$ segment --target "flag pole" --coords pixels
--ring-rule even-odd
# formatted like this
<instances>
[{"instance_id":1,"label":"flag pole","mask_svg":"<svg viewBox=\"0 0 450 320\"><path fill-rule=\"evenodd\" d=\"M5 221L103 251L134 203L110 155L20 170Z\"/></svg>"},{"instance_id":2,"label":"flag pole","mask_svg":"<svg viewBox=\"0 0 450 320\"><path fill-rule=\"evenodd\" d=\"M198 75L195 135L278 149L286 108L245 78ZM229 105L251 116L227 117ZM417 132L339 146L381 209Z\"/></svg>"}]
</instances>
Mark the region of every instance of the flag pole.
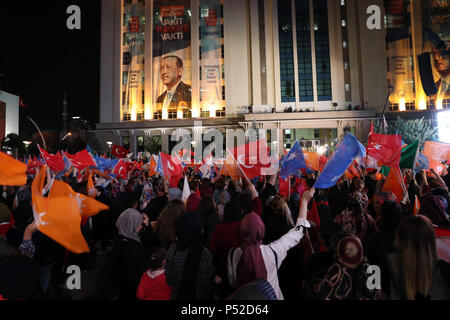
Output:
<instances>
[{"instance_id":1,"label":"flag pole","mask_svg":"<svg viewBox=\"0 0 450 320\"><path fill-rule=\"evenodd\" d=\"M250 180L245 173L241 167L232 154L229 150L228 148L227 151L233 159L237 165L238 167L245 177L247 181L251 182Z\"/></svg>"},{"instance_id":2,"label":"flag pole","mask_svg":"<svg viewBox=\"0 0 450 320\"><path fill-rule=\"evenodd\" d=\"M385 114L386 108L389 98L392 93L394 88L390 85L388 87L388 92L383 109L382 114L380 116L377 131L377 133L379 133L382 119L383 119Z\"/></svg>"}]
</instances>

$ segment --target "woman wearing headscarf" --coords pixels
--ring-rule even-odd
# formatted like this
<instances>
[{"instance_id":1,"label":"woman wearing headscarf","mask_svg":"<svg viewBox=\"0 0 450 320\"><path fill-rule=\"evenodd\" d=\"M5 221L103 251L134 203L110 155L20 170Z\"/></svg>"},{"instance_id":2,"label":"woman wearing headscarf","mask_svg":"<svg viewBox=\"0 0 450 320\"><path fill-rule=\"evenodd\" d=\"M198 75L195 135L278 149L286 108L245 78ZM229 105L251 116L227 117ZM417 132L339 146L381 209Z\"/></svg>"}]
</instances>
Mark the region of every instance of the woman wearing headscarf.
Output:
<instances>
[{"instance_id":1,"label":"woman wearing headscarf","mask_svg":"<svg viewBox=\"0 0 450 320\"><path fill-rule=\"evenodd\" d=\"M430 219L433 224L439 227L450 228L450 219L447 213L447 208L448 204L446 199L444 197L440 196L429 194L422 199L421 208L420 206L419 214L423 215Z\"/></svg>"},{"instance_id":2,"label":"woman wearing headscarf","mask_svg":"<svg viewBox=\"0 0 450 320\"><path fill-rule=\"evenodd\" d=\"M149 225L149 220L147 216L133 208L129 208L122 213L116 222L116 226L118 233L118 240L115 241L111 255L111 261L107 261L106 266L107 280L109 274L111 282L106 284L108 292L107 297L109 298L117 295L121 299L136 299L136 291L143 273L147 270L148 256L148 252L146 248L142 243L140 237L140 233Z\"/></svg>"},{"instance_id":3,"label":"woman wearing headscarf","mask_svg":"<svg viewBox=\"0 0 450 320\"><path fill-rule=\"evenodd\" d=\"M171 300L186 300L190 299L199 300L206 300L213 299L215 288L215 273L212 254L207 248L203 246L201 241L203 229L204 221L203 217L197 212L187 212L180 215L176 221L176 233L177 239L176 243L172 244L167 254L166 261L166 276L167 282L172 288Z\"/></svg>"},{"instance_id":4,"label":"woman wearing headscarf","mask_svg":"<svg viewBox=\"0 0 450 320\"><path fill-rule=\"evenodd\" d=\"M334 236L331 241L334 255L332 264L327 271L323 278L316 278L313 276L312 290L316 299L327 300L364 300L373 299L376 293L375 290L369 290L366 283L368 276L366 272L369 265L367 260L364 256L363 247L359 238L344 232Z\"/></svg>"},{"instance_id":5,"label":"woman wearing headscarf","mask_svg":"<svg viewBox=\"0 0 450 320\"><path fill-rule=\"evenodd\" d=\"M368 205L368 200L366 195L360 192L354 192L350 201L347 207L340 215L336 216L335 221L343 226L343 231L358 237L361 241L365 248L368 239L376 230L376 226L374 221L372 217L367 213Z\"/></svg>"},{"instance_id":6,"label":"woman wearing headscarf","mask_svg":"<svg viewBox=\"0 0 450 320\"><path fill-rule=\"evenodd\" d=\"M283 295L279 286L278 275L278 270L286 257L288 250L297 245L305 234L305 228L310 227L307 219L307 205L314 195L315 189L311 188L302 195L302 201L298 218L294 227L279 239L266 245L262 245L265 231L265 227L263 222L257 214L253 212L247 215L241 220L240 229L240 246L229 251L227 264L228 268L228 276L231 286L236 289L248 283L262 278L267 280L271 285L276 293L277 299L282 300L284 299Z\"/></svg>"}]
</instances>

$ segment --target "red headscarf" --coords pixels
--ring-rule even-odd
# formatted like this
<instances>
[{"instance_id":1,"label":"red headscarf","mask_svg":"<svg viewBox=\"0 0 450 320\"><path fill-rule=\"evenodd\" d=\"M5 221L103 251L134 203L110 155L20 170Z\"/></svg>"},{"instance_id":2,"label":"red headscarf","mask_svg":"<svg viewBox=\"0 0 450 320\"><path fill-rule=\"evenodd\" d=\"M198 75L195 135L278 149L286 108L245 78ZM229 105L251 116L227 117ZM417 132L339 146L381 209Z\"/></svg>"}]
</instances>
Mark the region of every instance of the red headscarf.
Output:
<instances>
[{"instance_id":1,"label":"red headscarf","mask_svg":"<svg viewBox=\"0 0 450 320\"><path fill-rule=\"evenodd\" d=\"M243 252L236 271L238 285L241 286L245 284L261 278L266 279L267 277L267 272L260 248L264 237L265 229L264 223L261 219L254 211L242 218L240 225L240 247Z\"/></svg>"}]
</instances>

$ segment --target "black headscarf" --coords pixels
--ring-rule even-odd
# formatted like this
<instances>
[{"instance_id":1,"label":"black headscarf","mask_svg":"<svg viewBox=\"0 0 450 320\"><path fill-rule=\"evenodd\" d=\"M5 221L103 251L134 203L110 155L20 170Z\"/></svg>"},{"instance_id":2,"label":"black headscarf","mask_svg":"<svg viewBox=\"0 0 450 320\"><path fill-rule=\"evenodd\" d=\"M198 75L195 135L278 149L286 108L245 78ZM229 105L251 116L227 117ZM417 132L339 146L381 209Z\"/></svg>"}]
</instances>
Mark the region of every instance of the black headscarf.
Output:
<instances>
[{"instance_id":1,"label":"black headscarf","mask_svg":"<svg viewBox=\"0 0 450 320\"><path fill-rule=\"evenodd\" d=\"M176 247L176 251L184 252L188 250L187 256L184 264L181 285L181 289L179 299L183 300L192 299L197 297L197 279L199 270L199 266L203 249L201 238L203 232L204 220L200 213L196 212L186 212L179 216L176 221L176 232L177 238Z\"/></svg>"}]
</instances>

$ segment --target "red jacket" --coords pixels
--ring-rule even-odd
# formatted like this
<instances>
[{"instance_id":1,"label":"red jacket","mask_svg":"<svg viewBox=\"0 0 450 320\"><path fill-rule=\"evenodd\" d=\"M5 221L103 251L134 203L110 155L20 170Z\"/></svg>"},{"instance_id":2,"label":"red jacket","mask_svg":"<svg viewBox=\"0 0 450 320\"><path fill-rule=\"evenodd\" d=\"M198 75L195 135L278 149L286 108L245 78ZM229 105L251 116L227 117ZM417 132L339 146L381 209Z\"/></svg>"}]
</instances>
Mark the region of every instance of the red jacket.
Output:
<instances>
[{"instance_id":1,"label":"red jacket","mask_svg":"<svg viewBox=\"0 0 450 320\"><path fill-rule=\"evenodd\" d=\"M166 280L165 273L163 273L156 277L152 279L145 271L141 278L140 283L138 287L136 295L138 299L143 300L170 300L171 293L172 291L171 287L167 284Z\"/></svg>"}]
</instances>

